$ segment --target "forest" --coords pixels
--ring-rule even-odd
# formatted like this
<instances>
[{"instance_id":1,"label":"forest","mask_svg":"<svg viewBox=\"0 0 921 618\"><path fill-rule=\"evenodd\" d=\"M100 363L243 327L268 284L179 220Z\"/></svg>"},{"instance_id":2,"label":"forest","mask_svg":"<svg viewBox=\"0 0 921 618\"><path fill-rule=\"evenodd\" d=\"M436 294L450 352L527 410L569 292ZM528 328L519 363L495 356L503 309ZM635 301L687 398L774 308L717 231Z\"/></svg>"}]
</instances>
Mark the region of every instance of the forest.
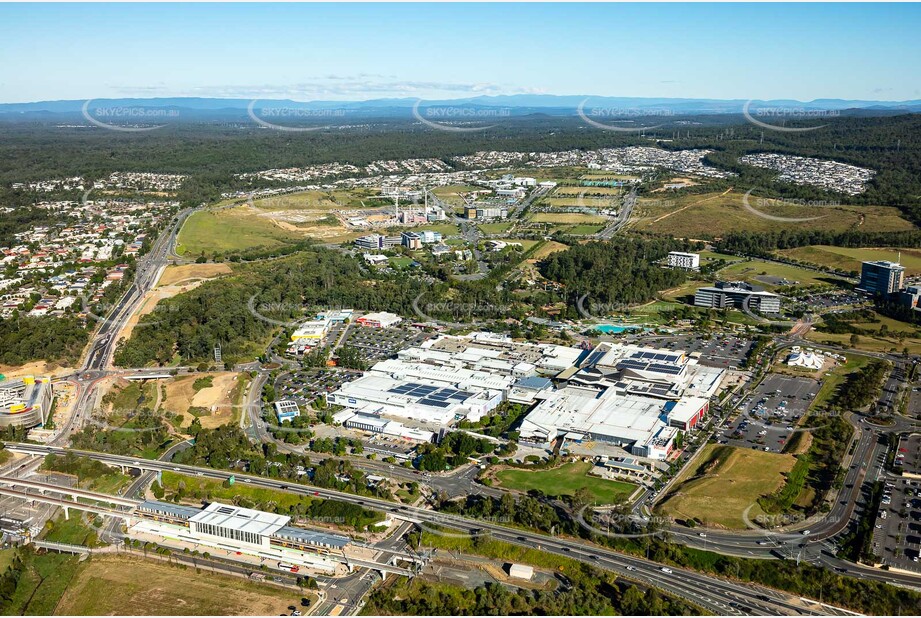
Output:
<instances>
[{"instance_id":1,"label":"forest","mask_svg":"<svg viewBox=\"0 0 921 618\"><path fill-rule=\"evenodd\" d=\"M553 254L538 266L542 275L565 286L568 305L575 307L578 299L587 294L591 302L609 305L608 313L629 304L641 303L653 299L660 290L676 287L686 280L685 272L675 269L665 269L653 262L663 258L671 251L687 250L688 244L683 241L667 238L646 239L626 237L615 243L591 242L573 246L569 250Z\"/></svg>"},{"instance_id":2,"label":"forest","mask_svg":"<svg viewBox=\"0 0 921 618\"><path fill-rule=\"evenodd\" d=\"M50 319L15 315L7 319L0 318L0 363L10 365L20 365L34 360L53 361L68 363L75 363L88 340L89 332L76 317L63 317Z\"/></svg>"}]
</instances>

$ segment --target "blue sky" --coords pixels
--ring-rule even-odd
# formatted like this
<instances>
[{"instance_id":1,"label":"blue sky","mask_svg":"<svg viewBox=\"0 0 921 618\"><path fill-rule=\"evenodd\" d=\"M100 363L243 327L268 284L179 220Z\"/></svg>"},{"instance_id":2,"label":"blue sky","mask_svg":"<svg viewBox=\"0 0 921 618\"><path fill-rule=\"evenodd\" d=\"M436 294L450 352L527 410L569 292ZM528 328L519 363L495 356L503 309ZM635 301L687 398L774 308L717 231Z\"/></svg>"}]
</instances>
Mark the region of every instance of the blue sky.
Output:
<instances>
[{"instance_id":1,"label":"blue sky","mask_svg":"<svg viewBox=\"0 0 921 618\"><path fill-rule=\"evenodd\" d=\"M811 100L817 98L901 100L921 98L921 5L849 4L453 4L261 4L103 4L0 4L0 102L135 96L195 96L309 100L357 100L388 97L451 98L490 94L539 93L620 96Z\"/></svg>"}]
</instances>

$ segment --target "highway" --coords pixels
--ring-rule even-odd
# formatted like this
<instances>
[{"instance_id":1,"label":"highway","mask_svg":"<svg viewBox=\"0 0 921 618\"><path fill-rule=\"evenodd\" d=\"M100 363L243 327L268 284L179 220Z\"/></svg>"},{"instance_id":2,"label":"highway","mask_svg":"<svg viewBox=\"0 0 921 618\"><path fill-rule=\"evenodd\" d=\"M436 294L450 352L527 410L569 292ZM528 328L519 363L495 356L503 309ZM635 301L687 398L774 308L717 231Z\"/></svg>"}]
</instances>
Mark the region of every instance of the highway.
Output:
<instances>
[{"instance_id":1,"label":"highway","mask_svg":"<svg viewBox=\"0 0 921 618\"><path fill-rule=\"evenodd\" d=\"M160 234L148 253L138 261L134 281L106 317L100 318L100 323L94 334L81 368L73 378L76 385L75 402L68 420L54 440L53 444L66 444L72 431L81 427L83 421L91 415L95 400L97 383L105 377L117 342L117 337L139 306L147 292L152 289L164 268L168 265L178 233L184 221L194 209L181 210L173 219L166 230Z\"/></svg>"},{"instance_id":2,"label":"highway","mask_svg":"<svg viewBox=\"0 0 921 618\"><path fill-rule=\"evenodd\" d=\"M512 529L490 522L393 503L388 501L284 481L200 467L42 445L5 443L11 451L41 456L68 451L111 465L133 467L146 471L172 470L191 475L223 480L234 474L237 481L255 486L287 491L307 496L316 496L347 502L390 513L401 518L441 527L446 526L474 535L489 534L499 540L572 558L612 571L625 578L652 585L691 602L713 613L724 615L762 614L767 615L825 615L830 609L810 609L792 595L760 586L735 582L675 567L672 573L663 572L660 564L630 555L620 553L574 538L552 537L524 530Z\"/></svg>"}]
</instances>

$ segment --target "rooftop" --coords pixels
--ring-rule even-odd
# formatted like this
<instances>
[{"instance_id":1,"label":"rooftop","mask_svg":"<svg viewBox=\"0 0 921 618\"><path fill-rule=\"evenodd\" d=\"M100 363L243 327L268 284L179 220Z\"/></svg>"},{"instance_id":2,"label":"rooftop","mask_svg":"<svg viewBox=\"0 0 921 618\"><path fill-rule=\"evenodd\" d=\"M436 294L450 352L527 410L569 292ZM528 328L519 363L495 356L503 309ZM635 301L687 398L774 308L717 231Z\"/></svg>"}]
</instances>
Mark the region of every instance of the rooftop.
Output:
<instances>
[{"instance_id":1,"label":"rooftop","mask_svg":"<svg viewBox=\"0 0 921 618\"><path fill-rule=\"evenodd\" d=\"M290 517L215 502L188 518L190 522L202 523L268 536L275 534L290 521Z\"/></svg>"}]
</instances>

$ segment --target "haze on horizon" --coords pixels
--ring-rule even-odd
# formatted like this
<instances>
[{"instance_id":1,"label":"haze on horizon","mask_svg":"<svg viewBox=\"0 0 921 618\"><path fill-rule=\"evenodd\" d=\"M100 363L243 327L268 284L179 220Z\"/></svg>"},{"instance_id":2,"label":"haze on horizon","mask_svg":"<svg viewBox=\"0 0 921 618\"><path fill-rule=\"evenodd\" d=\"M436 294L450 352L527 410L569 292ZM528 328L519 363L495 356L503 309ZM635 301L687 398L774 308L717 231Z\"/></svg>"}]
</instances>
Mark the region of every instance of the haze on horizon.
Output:
<instances>
[{"instance_id":1,"label":"haze on horizon","mask_svg":"<svg viewBox=\"0 0 921 618\"><path fill-rule=\"evenodd\" d=\"M20 5L0 4L0 54L5 68L0 79L0 102L136 97L210 97L312 100L359 100L409 97L439 99L518 93L681 98L810 100L828 98L898 101L921 98L921 42L916 35L921 25L921 7L915 5L820 4L816 5L639 4L599 5L498 4L190 5Z\"/></svg>"}]
</instances>

